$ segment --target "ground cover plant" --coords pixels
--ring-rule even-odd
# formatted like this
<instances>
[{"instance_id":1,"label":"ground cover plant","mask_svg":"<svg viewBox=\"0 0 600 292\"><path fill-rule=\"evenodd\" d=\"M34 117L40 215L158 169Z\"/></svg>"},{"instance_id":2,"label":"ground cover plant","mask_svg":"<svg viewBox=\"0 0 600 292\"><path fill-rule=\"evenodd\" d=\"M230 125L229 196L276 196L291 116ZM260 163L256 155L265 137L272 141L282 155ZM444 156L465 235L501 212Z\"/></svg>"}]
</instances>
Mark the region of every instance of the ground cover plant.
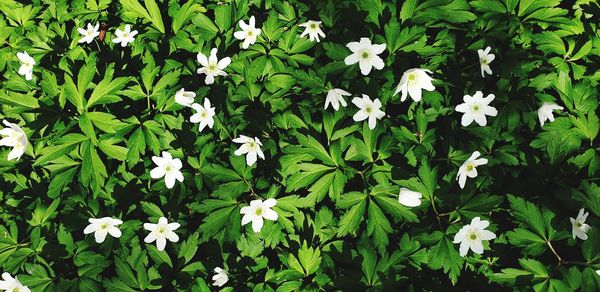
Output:
<instances>
[{"instance_id":1,"label":"ground cover plant","mask_svg":"<svg viewBox=\"0 0 600 292\"><path fill-rule=\"evenodd\" d=\"M0 121L0 290L9 291L336 291L482 291L596 291L600 290L600 129L599 113L600 47L600 5L595 1L522 0L294 1L268 0L204 1L147 0L38 0L26 1L0 0Z\"/></svg>"}]
</instances>

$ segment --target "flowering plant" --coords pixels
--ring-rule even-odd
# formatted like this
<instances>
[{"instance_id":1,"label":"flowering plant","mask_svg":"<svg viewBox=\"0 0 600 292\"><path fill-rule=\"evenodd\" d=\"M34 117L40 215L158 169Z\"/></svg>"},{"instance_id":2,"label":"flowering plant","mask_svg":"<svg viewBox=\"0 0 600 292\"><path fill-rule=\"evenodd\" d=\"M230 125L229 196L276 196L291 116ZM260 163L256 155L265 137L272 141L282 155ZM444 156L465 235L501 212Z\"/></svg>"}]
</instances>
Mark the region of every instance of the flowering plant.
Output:
<instances>
[{"instance_id":1,"label":"flowering plant","mask_svg":"<svg viewBox=\"0 0 600 292\"><path fill-rule=\"evenodd\" d=\"M0 2L0 70L4 79L0 83L0 290L19 291L431 291L529 290L540 291L600 291L600 94L600 7L596 0L359 0L355 1L245 0L211 1L137 0L36 0L24 1L4 0Z\"/></svg>"}]
</instances>

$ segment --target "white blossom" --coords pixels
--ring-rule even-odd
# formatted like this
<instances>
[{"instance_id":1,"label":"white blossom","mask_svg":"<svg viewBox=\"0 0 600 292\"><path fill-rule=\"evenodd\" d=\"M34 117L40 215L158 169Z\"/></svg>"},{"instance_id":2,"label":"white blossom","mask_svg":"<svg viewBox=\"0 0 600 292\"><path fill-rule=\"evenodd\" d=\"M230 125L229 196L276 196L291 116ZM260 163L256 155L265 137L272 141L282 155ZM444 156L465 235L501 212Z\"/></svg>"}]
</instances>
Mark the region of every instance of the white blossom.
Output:
<instances>
[{"instance_id":1,"label":"white blossom","mask_svg":"<svg viewBox=\"0 0 600 292\"><path fill-rule=\"evenodd\" d=\"M165 184L170 190L174 185L176 180L183 182L184 178L182 173L180 170L182 166L181 160L177 158L173 159L172 155L168 152L164 151L162 153L162 157L156 156L152 157L153 162L158 166L151 170L150 175L153 179L161 178L164 176L165 180Z\"/></svg>"},{"instance_id":2,"label":"white blossom","mask_svg":"<svg viewBox=\"0 0 600 292\"><path fill-rule=\"evenodd\" d=\"M113 38L112 41L114 43L120 43L122 47L126 47L128 43L132 43L135 39L134 36L138 34L137 30L135 30L131 31L131 28L129 24L127 24L124 29L125 30L121 30L117 28L115 32L116 38Z\"/></svg>"},{"instance_id":3,"label":"white blossom","mask_svg":"<svg viewBox=\"0 0 600 292\"><path fill-rule=\"evenodd\" d=\"M363 94L361 98L357 97L353 98L352 103L356 105L359 109L353 117L353 121L359 122L368 119L368 124L370 129L374 129L376 125L376 121L384 117L386 113L381 110L381 103L378 98L372 101L369 96Z\"/></svg>"},{"instance_id":4,"label":"white blossom","mask_svg":"<svg viewBox=\"0 0 600 292\"><path fill-rule=\"evenodd\" d=\"M240 135L240 137L232 140L236 143L243 144L233 153L237 156L240 156L246 153L246 161L248 166L252 166L257 160L257 156L264 160L265 158L264 154L261 149L262 144L257 137L253 138L244 135Z\"/></svg>"},{"instance_id":5,"label":"white blossom","mask_svg":"<svg viewBox=\"0 0 600 292\"><path fill-rule=\"evenodd\" d=\"M330 104L336 112L339 108L340 104L344 107L348 106L347 105L346 100L345 102L344 96L348 96L352 95L348 92L344 90L336 88L335 88L328 90L324 109L327 109Z\"/></svg>"},{"instance_id":6,"label":"white blossom","mask_svg":"<svg viewBox=\"0 0 600 292\"><path fill-rule=\"evenodd\" d=\"M78 43L90 43L100 34L99 29L99 23L94 26L90 23L87 24L87 29L79 28L77 29L79 33L82 37L79 39Z\"/></svg>"},{"instance_id":7,"label":"white blossom","mask_svg":"<svg viewBox=\"0 0 600 292\"><path fill-rule=\"evenodd\" d=\"M6 292L30 292L30 289L22 284L18 280L16 276L14 278L8 273L4 272L2 275L2 279L0 282L0 290L2 290Z\"/></svg>"},{"instance_id":8,"label":"white blossom","mask_svg":"<svg viewBox=\"0 0 600 292\"><path fill-rule=\"evenodd\" d=\"M192 108L197 112L190 117L190 122L195 123L200 123L199 128L200 133L207 126L212 129L214 124L215 108L211 106L210 100L206 97L204 100L204 106L197 103L192 104Z\"/></svg>"},{"instance_id":9,"label":"white blossom","mask_svg":"<svg viewBox=\"0 0 600 292\"><path fill-rule=\"evenodd\" d=\"M227 274L223 269L219 267L215 267L213 271L216 273L212 278L213 282L214 281L212 285L214 286L221 287L226 283L228 282L229 278Z\"/></svg>"},{"instance_id":10,"label":"white blossom","mask_svg":"<svg viewBox=\"0 0 600 292\"><path fill-rule=\"evenodd\" d=\"M488 104L495 99L495 95L491 94L484 98L481 91L477 91L473 96L467 95L463 96L464 103L456 106L455 109L458 112L464 113L461 119L461 126L468 126L474 121L481 126L486 126L487 122L486 115L491 116L497 116L497 110L493 107Z\"/></svg>"},{"instance_id":11,"label":"white blossom","mask_svg":"<svg viewBox=\"0 0 600 292\"><path fill-rule=\"evenodd\" d=\"M488 162L487 158L483 158L477 159L481 155L479 151L475 151L460 167L456 179L458 180L460 188L464 188L466 181L467 177L474 178L478 175L476 167L487 164Z\"/></svg>"},{"instance_id":12,"label":"white blossom","mask_svg":"<svg viewBox=\"0 0 600 292\"><path fill-rule=\"evenodd\" d=\"M187 107L191 107L194 102L194 99L196 95L194 92L190 91L185 91L185 88L182 88L176 92L175 97L175 101L179 104Z\"/></svg>"},{"instance_id":13,"label":"white blossom","mask_svg":"<svg viewBox=\"0 0 600 292\"><path fill-rule=\"evenodd\" d=\"M470 248L475 254L483 254L483 246L482 241L488 241L497 237L492 231L485 230L489 225L489 221L484 220L480 220L480 217L476 217L472 219L470 224L465 226L461 228L455 236L453 243L460 243L460 247L459 250L462 257L466 256Z\"/></svg>"},{"instance_id":14,"label":"white blossom","mask_svg":"<svg viewBox=\"0 0 600 292\"><path fill-rule=\"evenodd\" d=\"M109 217L103 217L101 218L89 218L88 221L90 223L84 230L84 234L94 233L95 241L98 243L102 243L105 239L108 233L115 238L119 238L122 234L118 226L123 223L123 221Z\"/></svg>"},{"instance_id":15,"label":"white blossom","mask_svg":"<svg viewBox=\"0 0 600 292\"><path fill-rule=\"evenodd\" d=\"M144 242L147 243L151 243L156 241L156 246L159 251L163 251L166 245L167 239L172 242L178 242L180 237L173 231L180 227L180 224L176 222L174 223L168 223L168 219L164 217L160 217L157 224L149 223L144 223L143 228L151 232L145 237Z\"/></svg>"},{"instance_id":16,"label":"white blossom","mask_svg":"<svg viewBox=\"0 0 600 292\"><path fill-rule=\"evenodd\" d=\"M305 29L300 36L301 37L308 35L311 42L317 40L315 41L320 42L319 36L320 36L325 39L325 35L324 33L321 29L320 27L321 21L316 21L310 20L306 22L298 25L301 27L304 27Z\"/></svg>"},{"instance_id":17,"label":"white blossom","mask_svg":"<svg viewBox=\"0 0 600 292\"><path fill-rule=\"evenodd\" d=\"M255 233L260 232L263 226L263 219L271 220L272 221L277 221L278 215L274 210L270 209L276 205L277 200L272 198L264 201L260 200L261 199L251 201L249 206L241 207L240 214L244 215L241 222L242 226L248 223L252 222L252 228Z\"/></svg>"},{"instance_id":18,"label":"white blossom","mask_svg":"<svg viewBox=\"0 0 600 292\"><path fill-rule=\"evenodd\" d=\"M247 49L250 45L255 43L257 38L261 34L261 29L255 27L255 20L254 16L251 16L247 25L243 20L239 20L239 25L242 30L234 32L234 37L239 40L243 40L242 48Z\"/></svg>"},{"instance_id":19,"label":"white blossom","mask_svg":"<svg viewBox=\"0 0 600 292\"><path fill-rule=\"evenodd\" d=\"M197 74L206 74L205 83L208 84L214 84L214 78L218 76L225 76L228 74L223 70L231 63L231 59L228 56L218 61L217 54L217 49L213 48L208 58L200 52L197 56L198 61L202 67L197 69Z\"/></svg>"},{"instance_id":20,"label":"white blossom","mask_svg":"<svg viewBox=\"0 0 600 292\"><path fill-rule=\"evenodd\" d=\"M21 52L17 52L17 56L21 64L19 69L17 74L24 75L26 80L30 80L32 79L33 67L36 63L36 61L25 51Z\"/></svg>"},{"instance_id":21,"label":"white blossom","mask_svg":"<svg viewBox=\"0 0 600 292\"><path fill-rule=\"evenodd\" d=\"M435 88L431 81L434 79L427 75L432 73L430 70L417 68L413 68L404 72L398 85L393 95L399 94L397 93L402 92L401 101L405 101L408 94L416 102L420 101L422 97L422 89L429 91L435 90Z\"/></svg>"},{"instance_id":22,"label":"white blossom","mask_svg":"<svg viewBox=\"0 0 600 292\"><path fill-rule=\"evenodd\" d=\"M344 61L346 65L350 65L354 64L358 62L359 64L360 70L363 75L368 75L373 67L378 70L383 69L384 63L382 59L377 55L381 54L385 50L386 46L385 44L372 44L369 38L361 38L359 42L349 42L346 46L351 50L352 54L346 57Z\"/></svg>"},{"instance_id":23,"label":"white blossom","mask_svg":"<svg viewBox=\"0 0 600 292\"><path fill-rule=\"evenodd\" d=\"M480 49L477 51L479 56L479 60L481 69L481 73L482 77L486 77L485 76L484 72L490 75L492 74L492 71L489 65L495 58L495 54L490 54L491 47L488 46L485 50Z\"/></svg>"},{"instance_id":24,"label":"white blossom","mask_svg":"<svg viewBox=\"0 0 600 292\"><path fill-rule=\"evenodd\" d=\"M399 197L398 199L399 203L408 207L416 207L420 205L421 203L422 194L418 192L405 188L401 188L399 193Z\"/></svg>"},{"instance_id":25,"label":"white blossom","mask_svg":"<svg viewBox=\"0 0 600 292\"><path fill-rule=\"evenodd\" d=\"M551 102L544 102L537 112L539 121L542 127L543 127L546 120L553 122L555 119L553 114L553 110L561 110L565 109L563 107Z\"/></svg>"},{"instance_id":26,"label":"white blossom","mask_svg":"<svg viewBox=\"0 0 600 292\"><path fill-rule=\"evenodd\" d=\"M27 136L23 130L16 124L3 120L3 124L7 127L0 130L0 136L2 136L2 139L0 139L0 146L8 146L13 148L8 155L7 160L11 160L14 159L19 160L24 153L28 144Z\"/></svg>"},{"instance_id":27,"label":"white blossom","mask_svg":"<svg viewBox=\"0 0 600 292\"><path fill-rule=\"evenodd\" d=\"M588 238L587 232L591 229L591 226L585 223L586 220L589 214L590 213L586 212L582 207L579 212L576 218L574 218L570 217L570 221L572 225L572 233L573 239L578 238L583 240L587 240Z\"/></svg>"}]
</instances>

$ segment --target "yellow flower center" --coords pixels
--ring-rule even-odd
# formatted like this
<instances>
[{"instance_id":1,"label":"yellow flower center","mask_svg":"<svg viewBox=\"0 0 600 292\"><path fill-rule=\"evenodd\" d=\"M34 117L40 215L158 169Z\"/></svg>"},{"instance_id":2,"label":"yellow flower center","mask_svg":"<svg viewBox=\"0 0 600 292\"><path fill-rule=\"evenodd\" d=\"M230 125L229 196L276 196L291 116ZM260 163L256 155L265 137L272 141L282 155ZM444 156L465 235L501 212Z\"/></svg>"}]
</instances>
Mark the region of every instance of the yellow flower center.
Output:
<instances>
[{"instance_id":1,"label":"yellow flower center","mask_svg":"<svg viewBox=\"0 0 600 292\"><path fill-rule=\"evenodd\" d=\"M582 223L578 222L576 223L576 227L580 228L581 226L582 228Z\"/></svg>"},{"instance_id":2,"label":"yellow flower center","mask_svg":"<svg viewBox=\"0 0 600 292\"><path fill-rule=\"evenodd\" d=\"M207 117L207 113L205 112L203 112L200 114L202 118L206 118Z\"/></svg>"},{"instance_id":3,"label":"yellow flower center","mask_svg":"<svg viewBox=\"0 0 600 292\"><path fill-rule=\"evenodd\" d=\"M100 228L103 229L107 229L108 225L106 223L102 223L104 224L101 224Z\"/></svg>"},{"instance_id":4,"label":"yellow flower center","mask_svg":"<svg viewBox=\"0 0 600 292\"><path fill-rule=\"evenodd\" d=\"M157 231L159 234L162 234L166 232L166 231L165 227L159 227Z\"/></svg>"},{"instance_id":5,"label":"yellow flower center","mask_svg":"<svg viewBox=\"0 0 600 292\"><path fill-rule=\"evenodd\" d=\"M317 27L315 23L312 23L310 26L310 28L315 29Z\"/></svg>"},{"instance_id":6,"label":"yellow flower center","mask_svg":"<svg viewBox=\"0 0 600 292\"><path fill-rule=\"evenodd\" d=\"M477 235L475 233L471 233L469 236L470 239L473 240L477 239Z\"/></svg>"},{"instance_id":7,"label":"yellow flower center","mask_svg":"<svg viewBox=\"0 0 600 292\"><path fill-rule=\"evenodd\" d=\"M475 112L479 112L481 108L479 104L474 104L472 107L472 111Z\"/></svg>"},{"instance_id":8,"label":"yellow flower center","mask_svg":"<svg viewBox=\"0 0 600 292\"><path fill-rule=\"evenodd\" d=\"M258 208L255 210L255 214L259 216L263 213L263 212L262 208Z\"/></svg>"},{"instance_id":9,"label":"yellow flower center","mask_svg":"<svg viewBox=\"0 0 600 292\"><path fill-rule=\"evenodd\" d=\"M247 31L247 36L252 36L253 34L252 30L248 30L250 31Z\"/></svg>"},{"instance_id":10,"label":"yellow flower center","mask_svg":"<svg viewBox=\"0 0 600 292\"><path fill-rule=\"evenodd\" d=\"M467 171L473 171L475 169L475 165L472 163L468 163L466 167Z\"/></svg>"},{"instance_id":11,"label":"yellow flower center","mask_svg":"<svg viewBox=\"0 0 600 292\"><path fill-rule=\"evenodd\" d=\"M368 105L365 109L365 110L367 113L371 113L372 112L372 108L369 106Z\"/></svg>"},{"instance_id":12,"label":"yellow flower center","mask_svg":"<svg viewBox=\"0 0 600 292\"><path fill-rule=\"evenodd\" d=\"M361 55L361 56L363 59L367 59L369 57L369 53L367 52L363 52Z\"/></svg>"}]
</instances>

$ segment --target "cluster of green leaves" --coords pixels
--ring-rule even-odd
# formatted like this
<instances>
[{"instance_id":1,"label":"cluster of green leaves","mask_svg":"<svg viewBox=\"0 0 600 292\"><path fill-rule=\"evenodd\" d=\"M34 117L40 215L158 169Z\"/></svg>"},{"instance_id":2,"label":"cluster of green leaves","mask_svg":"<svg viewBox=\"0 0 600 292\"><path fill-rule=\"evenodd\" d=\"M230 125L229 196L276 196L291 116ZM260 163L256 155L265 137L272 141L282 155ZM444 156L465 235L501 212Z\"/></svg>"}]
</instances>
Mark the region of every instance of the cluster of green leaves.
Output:
<instances>
[{"instance_id":1,"label":"cluster of green leaves","mask_svg":"<svg viewBox=\"0 0 600 292\"><path fill-rule=\"evenodd\" d=\"M21 124L31 142L21 160L6 161L9 147L0 148L0 270L14 274L34 291L141 291L209 291L213 267L223 267L230 277L225 289L262 291L402 289L439 290L452 284L465 291L491 287L543 291L600 290L600 245L600 164L599 111L600 49L599 4L592 0L471 0L343 1L253 0L207 1L142 0L1 0L0 15L0 118ZM322 110L327 90L334 87L380 99L386 114L374 130L351 119L356 110L352 103L338 111ZM487 245L484 254L461 257L452 239L459 228L477 216L489 221L498 238ZM489 119L487 127L462 127L454 107L476 90L494 94L498 116ZM351 53L344 45L364 37L386 45L384 69L362 76L356 66L345 66L343 59ZM197 103L207 96L216 108L215 126L200 133L189 121L190 111L175 103L173 95L182 87L197 93ZM424 93L422 102L403 101L393 93L402 73L411 68L431 69L436 91ZM260 234L241 224L240 208L257 198L277 198L278 221L267 221ZM150 179L151 157L165 150L183 161L184 182L168 190L163 181ZM165 252L143 242L143 222L155 222L161 215L180 223L178 243L168 243ZM208 87L197 73L196 54L216 47L220 57L232 57L227 74ZM98 244L82 233L89 217L120 217L123 236ZM237 147L231 140L241 134L260 138L267 158L250 167L233 153ZM461 190L455 180L458 168L476 150L490 161L478 169L479 176ZM233 35L239 22L253 15L262 31L256 43L244 51ZM569 220L582 208L589 212L589 240L572 239ZM326 36L319 44L300 37L301 23L319 19ZM77 28L101 22L105 39L79 45ZM565 107L552 122L539 127L536 111L547 100ZM481 78L476 50L491 46L496 59L491 65L494 75ZM18 74L17 52L27 51L37 62L31 82ZM397 202L400 186L423 193L423 205L410 209ZM127 24L140 32L127 48L111 43L115 30Z\"/></svg>"}]
</instances>

